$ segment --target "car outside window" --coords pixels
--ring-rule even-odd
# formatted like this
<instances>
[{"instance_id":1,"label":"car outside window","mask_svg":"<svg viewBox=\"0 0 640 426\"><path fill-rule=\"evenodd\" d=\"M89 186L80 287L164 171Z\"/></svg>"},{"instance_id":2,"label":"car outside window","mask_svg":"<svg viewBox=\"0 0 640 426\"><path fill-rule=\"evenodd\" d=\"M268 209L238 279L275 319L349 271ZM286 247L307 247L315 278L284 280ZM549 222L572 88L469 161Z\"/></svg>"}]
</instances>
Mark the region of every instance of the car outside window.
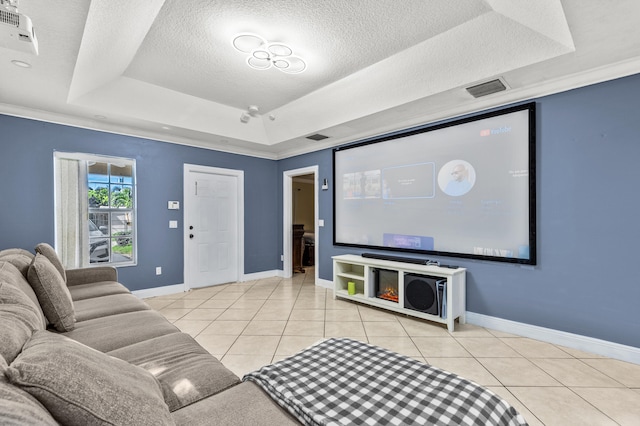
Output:
<instances>
[{"instance_id":1,"label":"car outside window","mask_svg":"<svg viewBox=\"0 0 640 426\"><path fill-rule=\"evenodd\" d=\"M55 153L56 175L56 248L67 267L81 267L93 264L112 264L118 266L134 265L136 261L136 212L135 159L108 157L69 153Z\"/></svg>"}]
</instances>

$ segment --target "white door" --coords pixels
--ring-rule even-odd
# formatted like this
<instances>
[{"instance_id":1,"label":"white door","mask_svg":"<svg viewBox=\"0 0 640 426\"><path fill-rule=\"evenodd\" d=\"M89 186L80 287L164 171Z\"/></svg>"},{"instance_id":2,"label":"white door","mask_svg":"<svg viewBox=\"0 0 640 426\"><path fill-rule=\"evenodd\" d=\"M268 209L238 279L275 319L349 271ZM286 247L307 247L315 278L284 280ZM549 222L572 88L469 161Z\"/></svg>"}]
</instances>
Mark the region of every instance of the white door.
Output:
<instances>
[{"instance_id":1,"label":"white door","mask_svg":"<svg viewBox=\"0 0 640 426\"><path fill-rule=\"evenodd\" d=\"M191 170L186 181L185 201L188 205L188 210L185 205L185 230L187 234L185 252L185 261L188 288L201 287L224 283L235 282L239 280L238 267L239 256L238 243L239 238L238 225L239 221L238 200L238 176L200 172Z\"/></svg>"}]
</instances>

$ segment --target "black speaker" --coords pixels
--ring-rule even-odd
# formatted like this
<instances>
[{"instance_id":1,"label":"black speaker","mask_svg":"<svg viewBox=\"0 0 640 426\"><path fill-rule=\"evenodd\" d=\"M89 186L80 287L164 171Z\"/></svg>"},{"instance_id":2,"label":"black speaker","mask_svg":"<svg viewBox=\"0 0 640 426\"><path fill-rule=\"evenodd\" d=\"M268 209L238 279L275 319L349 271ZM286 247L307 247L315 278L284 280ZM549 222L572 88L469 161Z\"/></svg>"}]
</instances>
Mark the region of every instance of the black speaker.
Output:
<instances>
[{"instance_id":1,"label":"black speaker","mask_svg":"<svg viewBox=\"0 0 640 426\"><path fill-rule=\"evenodd\" d=\"M443 279L429 276L414 274L404 274L404 307L409 309L434 315L440 315L440 307L441 305L436 283Z\"/></svg>"}]
</instances>

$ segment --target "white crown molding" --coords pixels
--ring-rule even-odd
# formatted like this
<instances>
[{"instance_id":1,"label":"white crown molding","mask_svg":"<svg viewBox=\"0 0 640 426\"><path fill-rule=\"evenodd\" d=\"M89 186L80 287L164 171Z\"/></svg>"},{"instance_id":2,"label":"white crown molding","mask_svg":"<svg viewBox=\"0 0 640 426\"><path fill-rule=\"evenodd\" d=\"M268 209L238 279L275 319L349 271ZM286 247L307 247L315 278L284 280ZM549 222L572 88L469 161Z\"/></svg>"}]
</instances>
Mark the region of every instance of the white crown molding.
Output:
<instances>
[{"instance_id":1,"label":"white crown molding","mask_svg":"<svg viewBox=\"0 0 640 426\"><path fill-rule=\"evenodd\" d=\"M278 151L277 144L269 146L269 151L262 150L257 147L239 147L232 144L217 144L213 142L163 134L110 123L98 122L86 118L6 104L0 104L0 113L13 116L75 127L104 132L142 138L164 142L266 159L277 160L288 158L338 146L345 143L373 137L415 126L423 125L458 116L482 111L491 108L496 108L513 103L526 101L640 73L640 58L634 58L609 65L592 69L553 79L526 88L514 89L488 96L462 106L440 111L436 114L414 116L408 119L391 125L353 134L335 139L329 139L313 145L303 144ZM318 132L330 134L326 129L317 129Z\"/></svg>"},{"instance_id":2,"label":"white crown molding","mask_svg":"<svg viewBox=\"0 0 640 426\"><path fill-rule=\"evenodd\" d=\"M55 124L120 135L145 139L222 152L272 160L277 160L276 154L258 149L233 146L233 141L226 144L216 144L215 142L199 140L149 131L129 127L106 122L98 122L93 119L29 108L4 103L0 103L0 114Z\"/></svg>"},{"instance_id":3,"label":"white crown molding","mask_svg":"<svg viewBox=\"0 0 640 426\"><path fill-rule=\"evenodd\" d=\"M548 80L531 87L513 89L497 93L457 107L439 111L435 114L416 115L408 119L391 125L353 134L349 136L333 139L327 139L314 146L307 145L286 149L278 152L277 159L283 159L337 146L354 141L378 137L392 132L436 122L468 114L478 113L488 109L497 108L515 103L528 101L539 98L629 76L640 73L640 57L610 65L583 71L570 75ZM319 129L320 133L330 135L332 131Z\"/></svg>"}]
</instances>

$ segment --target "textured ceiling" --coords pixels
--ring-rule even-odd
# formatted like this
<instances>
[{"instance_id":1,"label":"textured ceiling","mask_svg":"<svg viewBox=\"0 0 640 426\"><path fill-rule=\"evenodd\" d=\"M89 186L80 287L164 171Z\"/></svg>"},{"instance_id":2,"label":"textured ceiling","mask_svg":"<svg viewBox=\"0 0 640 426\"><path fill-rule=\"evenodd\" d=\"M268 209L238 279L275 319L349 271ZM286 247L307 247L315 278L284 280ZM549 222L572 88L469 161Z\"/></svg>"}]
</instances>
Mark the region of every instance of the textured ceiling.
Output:
<instances>
[{"instance_id":1,"label":"textured ceiling","mask_svg":"<svg viewBox=\"0 0 640 426\"><path fill-rule=\"evenodd\" d=\"M184 9L184 2L169 1L165 3L125 75L129 77L234 107L243 108L250 104L259 105L262 111L267 112L457 26L491 10L485 3L479 2L470 8L463 7L464 0L442 2L408 1L401 7L412 10L412 14L400 13L398 2L389 0L379 1L260 1L213 2L200 0L191 2L189 11ZM231 47L231 40L237 33L255 32L268 40L288 43L309 64L306 73L294 76L272 70L260 72L245 66L246 55L240 54ZM401 37L394 37L394 32L403 27L412 28Z\"/></svg>"},{"instance_id":2,"label":"textured ceiling","mask_svg":"<svg viewBox=\"0 0 640 426\"><path fill-rule=\"evenodd\" d=\"M31 17L41 46L39 57L0 48L0 112L120 133L271 158L281 158L377 134L639 72L640 62L639 1L619 0L611 4L597 0L550 0L535 2L524 0L367 0L295 0L227 1L205 0L123 0L55 3L44 0L20 0L19 11ZM246 56L236 51L230 42L235 35L248 32L259 34L267 40L287 43L308 63L304 73L291 75L272 69L261 71L246 66ZM507 84L509 90L478 99L471 97L463 88L499 77ZM244 124L239 117L251 105L257 105L261 113ZM21 69L9 63L13 58L31 63L31 69ZM330 138L314 143L304 137L318 132Z\"/></svg>"}]
</instances>

